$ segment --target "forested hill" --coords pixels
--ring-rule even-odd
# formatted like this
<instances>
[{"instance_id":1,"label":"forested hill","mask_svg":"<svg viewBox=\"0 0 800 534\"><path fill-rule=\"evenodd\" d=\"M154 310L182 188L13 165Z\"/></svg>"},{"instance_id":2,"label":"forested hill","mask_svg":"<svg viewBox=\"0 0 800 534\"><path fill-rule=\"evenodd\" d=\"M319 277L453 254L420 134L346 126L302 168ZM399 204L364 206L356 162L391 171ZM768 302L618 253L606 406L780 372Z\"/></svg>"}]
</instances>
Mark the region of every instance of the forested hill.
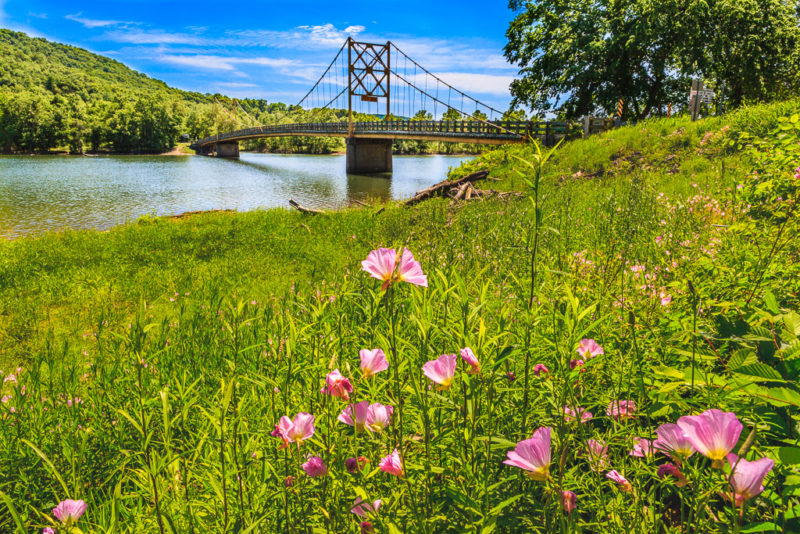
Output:
<instances>
[{"instance_id":1,"label":"forested hill","mask_svg":"<svg viewBox=\"0 0 800 534\"><path fill-rule=\"evenodd\" d=\"M129 68L117 61L79 48L30 37L23 33L0 28L0 153L39 153L61 148L77 154L87 151L110 151L124 153L149 153L167 150L175 146L183 134L200 137L211 134L214 127L227 128L242 122L242 107L257 110L267 107L266 101L252 100L235 103L221 95L210 95L178 90ZM236 109L233 113L224 108ZM215 106L215 99L222 103Z\"/></svg>"},{"instance_id":2,"label":"forested hill","mask_svg":"<svg viewBox=\"0 0 800 534\"><path fill-rule=\"evenodd\" d=\"M133 70L118 61L72 46L51 42L41 38L32 38L23 33L0 29L0 55L3 59L0 69L0 90L6 93L17 91L49 92L54 95L76 95L86 102L113 99L120 91L137 94L154 93L180 99L190 103L211 102L212 96L184 91L168 87L165 83Z\"/></svg>"}]
</instances>

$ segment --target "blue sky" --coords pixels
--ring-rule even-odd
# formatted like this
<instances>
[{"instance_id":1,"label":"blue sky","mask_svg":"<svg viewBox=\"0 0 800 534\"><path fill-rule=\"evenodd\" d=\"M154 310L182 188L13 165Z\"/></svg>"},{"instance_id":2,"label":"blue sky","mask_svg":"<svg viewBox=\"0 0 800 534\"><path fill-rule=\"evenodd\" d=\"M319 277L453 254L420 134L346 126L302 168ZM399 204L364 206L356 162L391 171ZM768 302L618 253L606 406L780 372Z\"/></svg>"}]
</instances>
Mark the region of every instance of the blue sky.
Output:
<instances>
[{"instance_id":1,"label":"blue sky","mask_svg":"<svg viewBox=\"0 0 800 534\"><path fill-rule=\"evenodd\" d=\"M295 103L303 96L331 60L348 35L369 42L393 41L400 49L451 84L500 110L506 109L510 100L507 88L516 71L502 57L505 30L512 17L505 1L443 0L405 0L393 3L381 0L224 2L220 1L89 0L78 3L49 0L0 0L0 26L80 47L114 58L133 68L182 89Z\"/></svg>"}]
</instances>

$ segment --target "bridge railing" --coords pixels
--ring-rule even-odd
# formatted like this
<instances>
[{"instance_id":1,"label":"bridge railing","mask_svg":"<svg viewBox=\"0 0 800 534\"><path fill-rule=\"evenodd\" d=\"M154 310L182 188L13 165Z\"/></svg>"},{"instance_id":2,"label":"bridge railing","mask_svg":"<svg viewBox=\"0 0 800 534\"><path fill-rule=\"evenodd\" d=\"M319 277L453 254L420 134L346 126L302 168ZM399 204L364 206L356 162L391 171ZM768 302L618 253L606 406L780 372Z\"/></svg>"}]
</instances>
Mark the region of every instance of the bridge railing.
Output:
<instances>
[{"instance_id":1,"label":"bridge railing","mask_svg":"<svg viewBox=\"0 0 800 534\"><path fill-rule=\"evenodd\" d=\"M582 125L569 121L491 121L467 120L459 121L439 120L391 120L387 121L362 121L353 123L353 134L381 133L394 134L429 134L433 137L455 137L462 138L468 143L470 138L475 139L486 138L519 141L526 140L530 137L550 141L567 136L580 135ZM346 135L350 133L348 122L323 123L306 123L269 125L253 127L208 137L193 143L198 146L229 140L271 135L292 134L301 135Z\"/></svg>"}]
</instances>

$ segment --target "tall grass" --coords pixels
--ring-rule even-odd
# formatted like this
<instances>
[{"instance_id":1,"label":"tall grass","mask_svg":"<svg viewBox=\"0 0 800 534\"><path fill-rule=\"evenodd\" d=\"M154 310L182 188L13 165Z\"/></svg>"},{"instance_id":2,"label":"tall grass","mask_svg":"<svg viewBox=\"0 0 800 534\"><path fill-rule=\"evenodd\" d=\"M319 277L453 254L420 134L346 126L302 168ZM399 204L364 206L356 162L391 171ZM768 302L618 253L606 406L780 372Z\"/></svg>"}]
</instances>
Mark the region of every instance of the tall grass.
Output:
<instances>
[{"instance_id":1,"label":"tall grass","mask_svg":"<svg viewBox=\"0 0 800 534\"><path fill-rule=\"evenodd\" d=\"M103 233L68 233L7 244L0 247L5 367L0 430L0 529L20 532L58 525L50 512L63 498L83 499L89 508L78 524L84 532L350 532L372 528L382 532L664 532L797 531L798 525L797 373L800 275L800 244L789 240L775 262L762 262L777 228L754 222L736 191L748 165L738 154L706 153L694 124L665 122L644 125L631 129L562 147L546 165L535 204L526 198L452 205L440 199L415 208L341 213L312 218L276 211L140 224ZM712 408L735 412L745 426L735 450L748 459L765 456L778 460L761 493L739 509L729 503L726 476L698 453L680 467L689 484L656 473L668 459L662 454L629 455L639 438L654 439L657 426ZM358 264L379 246L411 249L429 278L427 289L398 282L385 291ZM519 440L544 427L553 429L549 482L533 480L503 462ZM348 404L366 400L395 407L391 425L382 432L360 432L336 420ZM476 375L460 360L451 386L439 389L421 372L424 363L469 346L481 363ZM507 149L482 157L496 165L497 185L531 193L525 181L510 174L533 157L523 149ZM312 438L286 447L272 434L280 418L303 412L316 416ZM375 347L385 350L390 368L370 379L361 377L358 351ZM327 374L336 368L353 383L349 402L320 392ZM382 472L380 462L397 448L406 476ZM598 340L605 353L592 359L575 351L584 337ZM607 467L599 470L587 444L592 439L607 445ZM356 499L383 502L365 519L350 511ZM636 402L633 417L615 417L606 411L620 400ZM328 473L309 477L301 466L311 456L322 458ZM565 406L593 413L583 425L569 419ZM562 507L562 491L575 492L577 509L567 514ZM628 479L630 490L605 476L612 468ZM539 225L536 261L531 262L531 228ZM348 471L347 458L366 458L365 468ZM798 223L790 219L783 233L796 235Z\"/></svg>"}]
</instances>

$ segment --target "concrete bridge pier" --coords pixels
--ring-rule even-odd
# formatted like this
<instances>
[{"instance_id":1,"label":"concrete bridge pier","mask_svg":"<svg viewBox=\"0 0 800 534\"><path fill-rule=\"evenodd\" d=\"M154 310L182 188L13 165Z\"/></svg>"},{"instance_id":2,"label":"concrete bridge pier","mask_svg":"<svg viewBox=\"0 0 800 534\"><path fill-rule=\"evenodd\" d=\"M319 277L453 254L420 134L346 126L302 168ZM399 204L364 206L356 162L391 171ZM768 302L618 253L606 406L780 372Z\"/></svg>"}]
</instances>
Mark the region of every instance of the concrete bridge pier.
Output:
<instances>
[{"instance_id":1,"label":"concrete bridge pier","mask_svg":"<svg viewBox=\"0 0 800 534\"><path fill-rule=\"evenodd\" d=\"M379 139L359 138L349 137L346 141L346 173L353 174L392 173L392 139Z\"/></svg>"},{"instance_id":2,"label":"concrete bridge pier","mask_svg":"<svg viewBox=\"0 0 800 534\"><path fill-rule=\"evenodd\" d=\"M216 144L216 153L217 157L230 158L239 158L239 145L238 141L233 141L235 142L219 143Z\"/></svg>"}]
</instances>

